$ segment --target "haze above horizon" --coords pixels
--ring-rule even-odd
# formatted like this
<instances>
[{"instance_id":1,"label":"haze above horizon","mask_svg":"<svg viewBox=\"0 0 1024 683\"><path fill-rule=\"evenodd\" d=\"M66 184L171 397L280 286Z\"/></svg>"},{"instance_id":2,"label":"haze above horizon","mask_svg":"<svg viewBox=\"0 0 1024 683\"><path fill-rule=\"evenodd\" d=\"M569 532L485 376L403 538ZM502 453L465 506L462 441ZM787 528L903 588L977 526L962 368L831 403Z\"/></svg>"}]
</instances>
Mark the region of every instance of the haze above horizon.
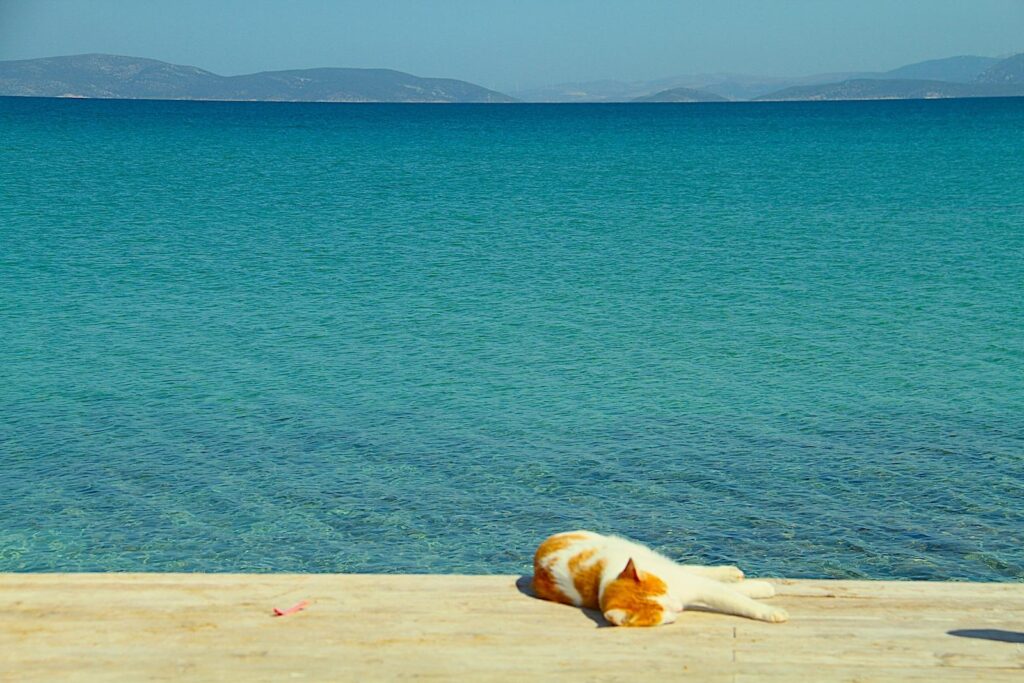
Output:
<instances>
[{"instance_id":1,"label":"haze above horizon","mask_svg":"<svg viewBox=\"0 0 1024 683\"><path fill-rule=\"evenodd\" d=\"M713 5L666 0L644 0L628 4L591 0L517 0L422 2L411 0L357 0L335 3L318 0L224 0L215 4L189 0L126 4L113 0L82 3L65 0L0 0L0 61L92 52L139 56L201 67L225 75L271 70L329 66L390 68L423 76L459 78L506 92L556 83L607 79L642 80L691 73L724 72L789 76L836 71L887 70L907 63L962 54L997 56L1024 51L1024 0L978 0L970 4L948 0L865 0L855 3L832 0L789 0L772 3L742 0Z\"/></svg>"}]
</instances>

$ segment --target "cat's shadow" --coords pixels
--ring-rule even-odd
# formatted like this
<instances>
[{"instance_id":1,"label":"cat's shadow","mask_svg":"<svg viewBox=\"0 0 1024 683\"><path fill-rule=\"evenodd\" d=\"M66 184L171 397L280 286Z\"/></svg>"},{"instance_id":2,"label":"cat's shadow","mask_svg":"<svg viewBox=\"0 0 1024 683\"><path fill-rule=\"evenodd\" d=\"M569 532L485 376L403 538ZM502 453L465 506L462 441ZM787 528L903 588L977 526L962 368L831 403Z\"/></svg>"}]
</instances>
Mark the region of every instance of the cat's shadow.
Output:
<instances>
[{"instance_id":1,"label":"cat's shadow","mask_svg":"<svg viewBox=\"0 0 1024 683\"><path fill-rule=\"evenodd\" d=\"M594 622L597 628L608 628L613 626L603 617L600 611L590 609L581 608L577 609L589 619ZM532 576L528 575L521 575L516 582L516 586L519 592L534 599L541 599L533 592L532 585Z\"/></svg>"}]
</instances>

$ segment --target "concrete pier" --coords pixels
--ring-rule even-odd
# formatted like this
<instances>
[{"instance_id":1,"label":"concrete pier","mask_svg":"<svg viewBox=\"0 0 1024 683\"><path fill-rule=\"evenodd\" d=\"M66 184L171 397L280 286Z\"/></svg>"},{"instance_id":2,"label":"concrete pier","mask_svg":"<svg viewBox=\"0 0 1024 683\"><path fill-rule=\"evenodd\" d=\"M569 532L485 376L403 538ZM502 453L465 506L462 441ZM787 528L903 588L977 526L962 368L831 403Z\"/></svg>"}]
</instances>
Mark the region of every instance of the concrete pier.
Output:
<instances>
[{"instance_id":1,"label":"concrete pier","mask_svg":"<svg viewBox=\"0 0 1024 683\"><path fill-rule=\"evenodd\" d=\"M730 616L695 611L684 613L676 624L652 629L606 628L600 615L534 599L521 590L524 582L513 576L388 575L0 574L0 681L340 681L429 680L504 681L537 680L580 681L882 681L1024 681L1024 584L999 584L778 580L776 603L791 612L788 624L766 624ZM284 617L272 617L273 607L286 608L304 599L311 603L304 611Z\"/></svg>"}]
</instances>

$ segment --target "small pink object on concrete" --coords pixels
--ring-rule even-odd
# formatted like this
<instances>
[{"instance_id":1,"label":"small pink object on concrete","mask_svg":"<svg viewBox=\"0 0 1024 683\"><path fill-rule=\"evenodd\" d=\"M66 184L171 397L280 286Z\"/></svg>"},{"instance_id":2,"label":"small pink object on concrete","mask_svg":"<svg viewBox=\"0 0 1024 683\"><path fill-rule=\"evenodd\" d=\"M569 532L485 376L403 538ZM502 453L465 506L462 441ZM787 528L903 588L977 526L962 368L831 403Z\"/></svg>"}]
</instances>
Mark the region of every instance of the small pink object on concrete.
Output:
<instances>
[{"instance_id":1,"label":"small pink object on concrete","mask_svg":"<svg viewBox=\"0 0 1024 683\"><path fill-rule=\"evenodd\" d=\"M274 616L286 616L303 610L308 606L309 602L304 600L286 609L276 608L273 609Z\"/></svg>"}]
</instances>

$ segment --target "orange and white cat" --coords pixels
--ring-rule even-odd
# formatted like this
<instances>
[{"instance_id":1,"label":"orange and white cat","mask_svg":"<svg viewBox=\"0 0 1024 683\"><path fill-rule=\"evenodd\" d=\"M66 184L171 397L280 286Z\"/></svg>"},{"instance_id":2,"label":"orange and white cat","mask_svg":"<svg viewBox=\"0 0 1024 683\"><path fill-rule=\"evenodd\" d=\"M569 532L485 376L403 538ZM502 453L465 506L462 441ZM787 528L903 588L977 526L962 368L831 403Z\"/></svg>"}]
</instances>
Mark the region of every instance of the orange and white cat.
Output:
<instances>
[{"instance_id":1,"label":"orange and white cat","mask_svg":"<svg viewBox=\"0 0 1024 683\"><path fill-rule=\"evenodd\" d=\"M768 582L745 580L742 570L732 566L711 567L679 564L646 547L622 538L585 531L574 531L554 535L544 541L535 554L533 584L534 594L543 599L601 611L610 623L621 626L653 626L670 623L688 606L700 605L716 611L771 622L785 622L789 617L785 610L768 606L751 599L772 597L776 591Z\"/></svg>"}]
</instances>

